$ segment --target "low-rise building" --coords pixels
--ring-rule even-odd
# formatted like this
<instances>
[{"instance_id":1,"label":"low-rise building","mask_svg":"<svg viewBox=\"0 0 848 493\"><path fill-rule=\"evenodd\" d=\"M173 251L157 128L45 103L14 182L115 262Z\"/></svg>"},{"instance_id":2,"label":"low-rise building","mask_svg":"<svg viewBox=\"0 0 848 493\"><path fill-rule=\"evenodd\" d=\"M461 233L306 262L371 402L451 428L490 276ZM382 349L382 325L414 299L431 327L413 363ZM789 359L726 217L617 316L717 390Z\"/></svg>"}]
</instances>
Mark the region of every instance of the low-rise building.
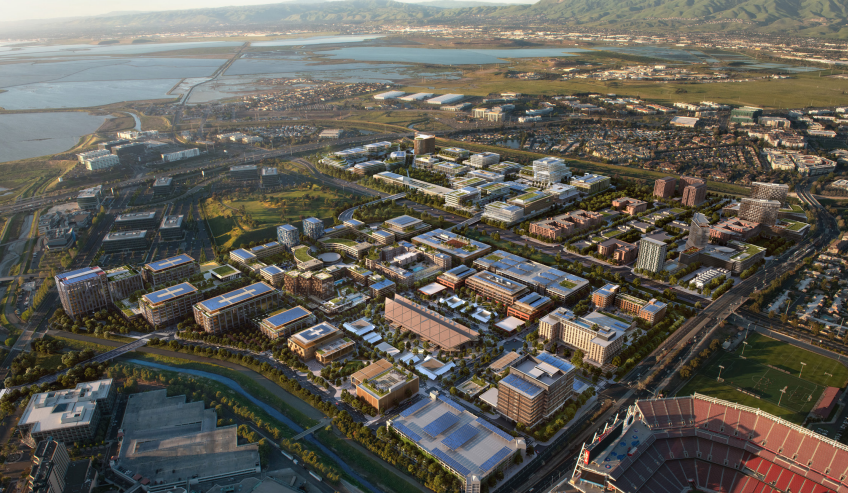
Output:
<instances>
[{"instance_id":1,"label":"low-rise building","mask_svg":"<svg viewBox=\"0 0 848 493\"><path fill-rule=\"evenodd\" d=\"M352 340L344 336L343 332L336 327L326 322L324 322L290 336L288 340L288 347L302 359L307 360L314 358L321 364L325 364L342 357L353 351L355 344Z\"/></svg>"},{"instance_id":2,"label":"low-rise building","mask_svg":"<svg viewBox=\"0 0 848 493\"><path fill-rule=\"evenodd\" d=\"M491 246L464 237L451 232L440 229L436 229L416 236L411 240L413 244L426 246L451 257L455 265L466 262L470 262L486 254L491 251Z\"/></svg>"},{"instance_id":3,"label":"low-rise building","mask_svg":"<svg viewBox=\"0 0 848 493\"><path fill-rule=\"evenodd\" d=\"M552 267L535 262L502 250L498 250L474 261L473 267L496 274L501 277L518 283L537 293L553 298L564 303L576 298L584 293L588 293L589 284L587 280Z\"/></svg>"},{"instance_id":4,"label":"low-rise building","mask_svg":"<svg viewBox=\"0 0 848 493\"><path fill-rule=\"evenodd\" d=\"M521 320L532 322L545 314L554 305L554 301L550 298L534 292L530 292L517 299L513 304L508 307L507 315L515 317Z\"/></svg>"},{"instance_id":5,"label":"low-rise building","mask_svg":"<svg viewBox=\"0 0 848 493\"><path fill-rule=\"evenodd\" d=\"M569 184L579 189L584 193L591 195L607 189L610 185L610 178L606 176L587 173L580 177L572 177Z\"/></svg>"},{"instance_id":6,"label":"low-rise building","mask_svg":"<svg viewBox=\"0 0 848 493\"><path fill-rule=\"evenodd\" d=\"M97 185L99 186L81 190L77 197L77 203L80 209L97 211L100 207L103 200L102 191L102 185Z\"/></svg>"},{"instance_id":7,"label":"low-rise building","mask_svg":"<svg viewBox=\"0 0 848 493\"><path fill-rule=\"evenodd\" d=\"M417 394L419 389L419 379L417 375L407 370L395 366L385 359L381 359L358 371L351 375L350 380L352 385L356 386L356 395L378 411L382 412L395 406L399 403Z\"/></svg>"},{"instance_id":8,"label":"low-rise building","mask_svg":"<svg viewBox=\"0 0 848 493\"><path fill-rule=\"evenodd\" d=\"M239 165L230 167L229 172L229 177L234 180L241 181L250 181L259 179L258 169L256 165Z\"/></svg>"},{"instance_id":9,"label":"low-rise building","mask_svg":"<svg viewBox=\"0 0 848 493\"><path fill-rule=\"evenodd\" d=\"M499 201L494 201L485 205L482 217L489 220L504 223L508 226L521 221L524 217L524 208L516 205L514 205Z\"/></svg>"},{"instance_id":10,"label":"low-rise building","mask_svg":"<svg viewBox=\"0 0 848 493\"><path fill-rule=\"evenodd\" d=\"M632 216L647 210L648 204L647 202L641 200L625 197L613 200L611 204L614 209L619 211L623 211L627 214Z\"/></svg>"},{"instance_id":11,"label":"low-rise building","mask_svg":"<svg viewBox=\"0 0 848 493\"><path fill-rule=\"evenodd\" d=\"M219 333L248 324L253 317L269 311L277 306L280 300L279 292L269 285L263 282L259 282L242 288L237 289L194 305L193 309L195 321L207 332L214 333Z\"/></svg>"},{"instance_id":12,"label":"low-rise building","mask_svg":"<svg viewBox=\"0 0 848 493\"><path fill-rule=\"evenodd\" d=\"M154 196L163 196L171 194L173 191L173 179L170 177L160 177L155 180L152 187Z\"/></svg>"},{"instance_id":13,"label":"low-rise building","mask_svg":"<svg viewBox=\"0 0 848 493\"><path fill-rule=\"evenodd\" d=\"M280 288L284 285L284 281L285 271L279 267L275 265L272 265L261 268L259 272L261 277L269 284L270 284L276 288Z\"/></svg>"},{"instance_id":14,"label":"low-rise building","mask_svg":"<svg viewBox=\"0 0 848 493\"><path fill-rule=\"evenodd\" d=\"M636 245L615 239L610 239L598 244L598 253L603 256L611 258L621 264L626 264L637 258L637 247Z\"/></svg>"},{"instance_id":15,"label":"low-rise building","mask_svg":"<svg viewBox=\"0 0 848 493\"><path fill-rule=\"evenodd\" d=\"M385 298L385 318L393 325L415 333L422 339L446 351L459 351L477 340L478 336L477 332L446 317L409 300L396 293L393 298Z\"/></svg>"},{"instance_id":16,"label":"low-rise building","mask_svg":"<svg viewBox=\"0 0 848 493\"><path fill-rule=\"evenodd\" d=\"M460 265L445 272L437 277L436 281L441 284L456 291L464 285L466 279L476 273L476 270L464 265Z\"/></svg>"},{"instance_id":17,"label":"low-rise building","mask_svg":"<svg viewBox=\"0 0 848 493\"><path fill-rule=\"evenodd\" d=\"M603 222L604 216L600 213L582 210L577 210L550 218L535 222L530 224L530 233L549 239L556 240L569 236L583 230L590 229L599 225Z\"/></svg>"}]
</instances>

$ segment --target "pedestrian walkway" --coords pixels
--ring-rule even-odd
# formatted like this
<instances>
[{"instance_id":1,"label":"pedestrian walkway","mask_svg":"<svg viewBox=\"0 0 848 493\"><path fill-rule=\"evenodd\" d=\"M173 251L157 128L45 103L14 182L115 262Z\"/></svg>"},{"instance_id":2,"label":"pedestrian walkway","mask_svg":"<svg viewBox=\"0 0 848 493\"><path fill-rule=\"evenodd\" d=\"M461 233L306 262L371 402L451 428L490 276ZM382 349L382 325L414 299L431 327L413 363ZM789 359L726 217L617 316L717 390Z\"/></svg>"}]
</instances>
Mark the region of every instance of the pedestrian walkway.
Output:
<instances>
[{"instance_id":1,"label":"pedestrian walkway","mask_svg":"<svg viewBox=\"0 0 848 493\"><path fill-rule=\"evenodd\" d=\"M318 430L331 424L332 422L332 418L326 418L321 420L318 424L292 437L292 441L299 440L313 433Z\"/></svg>"}]
</instances>

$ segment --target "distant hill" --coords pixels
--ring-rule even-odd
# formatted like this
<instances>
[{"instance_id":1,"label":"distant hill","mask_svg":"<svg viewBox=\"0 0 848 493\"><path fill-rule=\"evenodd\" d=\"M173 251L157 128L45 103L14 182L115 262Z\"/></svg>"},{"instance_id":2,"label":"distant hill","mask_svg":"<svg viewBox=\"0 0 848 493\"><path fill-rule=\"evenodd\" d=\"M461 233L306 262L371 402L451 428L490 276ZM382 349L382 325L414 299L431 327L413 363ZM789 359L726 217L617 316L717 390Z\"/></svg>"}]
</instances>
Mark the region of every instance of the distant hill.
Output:
<instances>
[{"instance_id":1,"label":"distant hill","mask_svg":"<svg viewBox=\"0 0 848 493\"><path fill-rule=\"evenodd\" d=\"M391 0L346 0L340 1L300 0L275 4L152 12L112 13L99 16L4 23L0 21L0 30L7 32L38 29L51 29L57 32L104 32L137 28L184 28L261 26L278 28L314 23L361 23L402 22L414 24L486 22L514 26L526 22L660 32L691 32L752 31L848 39L848 0L540 0L534 4L505 5L469 0L425 0L419 3L402 3Z\"/></svg>"}]
</instances>

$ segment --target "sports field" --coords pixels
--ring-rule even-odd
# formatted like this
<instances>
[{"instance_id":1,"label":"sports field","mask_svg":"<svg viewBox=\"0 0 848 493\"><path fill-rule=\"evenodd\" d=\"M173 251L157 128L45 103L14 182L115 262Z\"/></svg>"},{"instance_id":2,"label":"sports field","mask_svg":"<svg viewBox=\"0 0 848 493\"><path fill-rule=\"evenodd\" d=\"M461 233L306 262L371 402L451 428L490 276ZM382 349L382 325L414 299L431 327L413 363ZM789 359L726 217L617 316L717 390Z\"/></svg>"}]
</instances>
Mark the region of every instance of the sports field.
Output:
<instances>
[{"instance_id":1,"label":"sports field","mask_svg":"<svg viewBox=\"0 0 848 493\"><path fill-rule=\"evenodd\" d=\"M842 363L755 333L748 337L748 344L742 357L742 346L733 353L722 353L701 368L698 373L677 395L689 395L696 392L759 408L788 420L800 423L814 406L826 386L844 387L848 378L848 369ZM723 380L718 381L719 373Z\"/></svg>"}]
</instances>

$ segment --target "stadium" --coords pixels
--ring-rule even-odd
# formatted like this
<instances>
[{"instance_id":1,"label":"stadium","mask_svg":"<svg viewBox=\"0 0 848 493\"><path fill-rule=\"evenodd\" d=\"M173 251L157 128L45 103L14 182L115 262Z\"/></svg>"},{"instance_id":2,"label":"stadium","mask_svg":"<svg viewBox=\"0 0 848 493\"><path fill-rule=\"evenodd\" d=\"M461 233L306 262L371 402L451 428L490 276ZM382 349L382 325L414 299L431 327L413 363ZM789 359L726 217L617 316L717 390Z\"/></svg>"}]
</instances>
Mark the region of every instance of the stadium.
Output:
<instances>
[{"instance_id":1,"label":"stadium","mask_svg":"<svg viewBox=\"0 0 848 493\"><path fill-rule=\"evenodd\" d=\"M807 429L753 408L701 395L638 401L628 409L625 417L610 424L588 444L584 444L569 483L583 493L614 491L628 493L678 493L692 491L734 493L807 493L848 492L848 447Z\"/></svg>"}]
</instances>

